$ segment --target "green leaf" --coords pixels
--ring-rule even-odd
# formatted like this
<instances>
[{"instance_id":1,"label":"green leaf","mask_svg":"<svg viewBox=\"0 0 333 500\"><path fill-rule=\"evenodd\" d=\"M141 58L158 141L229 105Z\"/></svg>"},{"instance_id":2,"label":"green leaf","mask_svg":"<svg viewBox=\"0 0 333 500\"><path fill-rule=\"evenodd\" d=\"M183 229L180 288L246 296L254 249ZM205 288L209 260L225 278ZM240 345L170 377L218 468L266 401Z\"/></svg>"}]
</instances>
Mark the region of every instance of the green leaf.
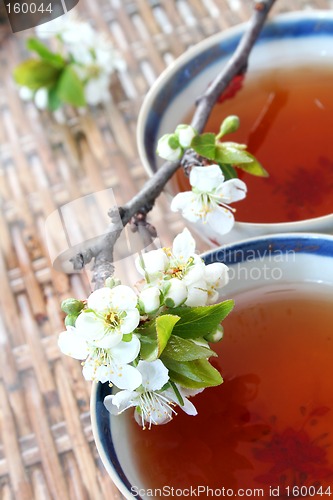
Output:
<instances>
[{"instance_id":1,"label":"green leaf","mask_svg":"<svg viewBox=\"0 0 333 500\"><path fill-rule=\"evenodd\" d=\"M208 306L192 307L182 307L173 309L171 313L181 317L175 326L172 333L182 338L193 339L204 336L210 332L215 331L218 326L234 307L234 300L226 300L226 301L216 304Z\"/></svg>"},{"instance_id":2,"label":"green leaf","mask_svg":"<svg viewBox=\"0 0 333 500\"><path fill-rule=\"evenodd\" d=\"M148 361L152 361L160 357L166 346L173 330L174 326L179 320L179 316L167 314L165 315L159 316L148 324L143 329L139 329L141 346L140 354L141 358Z\"/></svg>"},{"instance_id":3,"label":"green leaf","mask_svg":"<svg viewBox=\"0 0 333 500\"><path fill-rule=\"evenodd\" d=\"M208 159L215 160L215 155L216 145L215 143L216 135L212 133L206 133L204 134L195 136L192 140L191 144L191 148L198 154Z\"/></svg>"},{"instance_id":4,"label":"green leaf","mask_svg":"<svg viewBox=\"0 0 333 500\"><path fill-rule=\"evenodd\" d=\"M186 339L173 335L172 335L169 340L163 352L161 359L169 358L173 359L177 361L189 361L197 359L204 359L208 358L212 356L217 356L216 353L207 347L201 346L195 343L191 340Z\"/></svg>"},{"instance_id":5,"label":"green leaf","mask_svg":"<svg viewBox=\"0 0 333 500\"><path fill-rule=\"evenodd\" d=\"M215 158L218 163L236 165L246 163L250 163L254 160L250 156L248 152L244 151L237 143L233 143L229 142L229 143L223 142L225 143L219 143L216 147L216 154Z\"/></svg>"},{"instance_id":6,"label":"green leaf","mask_svg":"<svg viewBox=\"0 0 333 500\"><path fill-rule=\"evenodd\" d=\"M224 176L225 180L229 180L234 178L238 178L238 176L237 172L234 167L228 164L221 164L219 165Z\"/></svg>"},{"instance_id":7,"label":"green leaf","mask_svg":"<svg viewBox=\"0 0 333 500\"><path fill-rule=\"evenodd\" d=\"M57 91L57 87L55 86L50 89L48 93L48 106L49 110L54 111L61 107L62 103L58 96Z\"/></svg>"},{"instance_id":8,"label":"green leaf","mask_svg":"<svg viewBox=\"0 0 333 500\"><path fill-rule=\"evenodd\" d=\"M249 163L241 164L236 165L239 166L237 167L252 175L262 177L269 177L269 174L253 155L249 153L246 154L253 160Z\"/></svg>"},{"instance_id":9,"label":"green leaf","mask_svg":"<svg viewBox=\"0 0 333 500\"><path fill-rule=\"evenodd\" d=\"M49 88L55 85L62 71L49 62L43 60L29 59L18 65L14 71L14 80L20 85L25 86L33 90L37 90L43 87Z\"/></svg>"},{"instance_id":10,"label":"green leaf","mask_svg":"<svg viewBox=\"0 0 333 500\"><path fill-rule=\"evenodd\" d=\"M167 359L163 361L169 372L170 379L177 383L183 387L192 389L196 389L220 385L223 381L221 374L205 359L201 359L185 362L181 362L167 358Z\"/></svg>"},{"instance_id":11,"label":"green leaf","mask_svg":"<svg viewBox=\"0 0 333 500\"><path fill-rule=\"evenodd\" d=\"M59 99L65 103L78 107L86 106L86 100L85 100L83 84L75 71L71 66L67 66L62 72L61 76L58 83L56 91Z\"/></svg>"},{"instance_id":12,"label":"green leaf","mask_svg":"<svg viewBox=\"0 0 333 500\"><path fill-rule=\"evenodd\" d=\"M48 47L39 40L35 38L31 38L27 40L27 48L32 51L37 53L41 58L49 62L54 66L61 69L65 66L65 61L63 57L59 53L55 53L51 51Z\"/></svg>"}]
</instances>

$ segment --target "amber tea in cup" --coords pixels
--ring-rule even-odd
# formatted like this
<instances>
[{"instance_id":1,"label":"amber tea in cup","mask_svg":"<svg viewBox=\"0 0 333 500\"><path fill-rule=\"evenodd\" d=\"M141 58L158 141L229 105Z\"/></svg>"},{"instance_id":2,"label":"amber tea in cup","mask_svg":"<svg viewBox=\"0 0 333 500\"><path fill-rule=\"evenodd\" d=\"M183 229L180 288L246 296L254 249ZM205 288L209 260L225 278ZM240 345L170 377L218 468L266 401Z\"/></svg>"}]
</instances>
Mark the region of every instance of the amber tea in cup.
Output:
<instances>
[{"instance_id":1,"label":"amber tea in cup","mask_svg":"<svg viewBox=\"0 0 333 500\"><path fill-rule=\"evenodd\" d=\"M238 171L249 188L246 199L233 205L236 210L235 216L238 222L268 223L291 222L324 216L333 212L333 101L332 96L333 66L326 65L310 66L303 65L285 68L273 68L245 76L242 88L232 97L216 104L206 127L206 131L217 133L224 118L229 115L237 115L240 119L240 127L238 131L223 138L247 145L247 149L257 158L269 173L269 178L260 178ZM181 190L189 189L188 180L180 169L177 174L177 183ZM189 116L184 121L189 122Z\"/></svg>"}]
</instances>

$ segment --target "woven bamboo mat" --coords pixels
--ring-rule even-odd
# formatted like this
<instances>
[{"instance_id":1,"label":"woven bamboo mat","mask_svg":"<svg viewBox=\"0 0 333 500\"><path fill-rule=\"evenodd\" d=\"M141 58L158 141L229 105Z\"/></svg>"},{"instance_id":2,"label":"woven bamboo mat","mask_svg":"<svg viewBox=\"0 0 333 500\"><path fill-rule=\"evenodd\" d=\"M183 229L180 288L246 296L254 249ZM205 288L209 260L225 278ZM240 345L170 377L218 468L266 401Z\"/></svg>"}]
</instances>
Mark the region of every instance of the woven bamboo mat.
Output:
<instances>
[{"instance_id":1,"label":"woven bamboo mat","mask_svg":"<svg viewBox=\"0 0 333 500\"><path fill-rule=\"evenodd\" d=\"M80 363L60 354L57 347L57 334L63 330L63 317L58 303L70 296L85 297L90 289L89 274L64 274L52 268L45 243L44 222L48 215L59 206L83 195L113 187L119 204L130 198L147 178L138 158L135 141L137 116L144 96L156 78L167 65L191 45L210 35L249 18L252 2L247 0L81 0L77 10L83 18L89 19L99 30L107 32L127 62L127 71L112 83L113 102L108 109L100 109L82 116L70 116L66 125L57 125L46 115L38 113L34 107L20 100L11 76L13 67L25 57L24 42L28 32L13 35L0 25L0 52L1 64L0 87L0 349L0 495L2 500L57 499L108 499L119 498L97 455L90 426L89 405L90 385L83 380ZM167 200L161 198L154 212L154 222L164 243L168 243L184 225L177 216L169 212ZM331 1L279 0L272 12L313 8L330 8ZM120 271L130 285L131 263L120 264Z\"/></svg>"}]
</instances>

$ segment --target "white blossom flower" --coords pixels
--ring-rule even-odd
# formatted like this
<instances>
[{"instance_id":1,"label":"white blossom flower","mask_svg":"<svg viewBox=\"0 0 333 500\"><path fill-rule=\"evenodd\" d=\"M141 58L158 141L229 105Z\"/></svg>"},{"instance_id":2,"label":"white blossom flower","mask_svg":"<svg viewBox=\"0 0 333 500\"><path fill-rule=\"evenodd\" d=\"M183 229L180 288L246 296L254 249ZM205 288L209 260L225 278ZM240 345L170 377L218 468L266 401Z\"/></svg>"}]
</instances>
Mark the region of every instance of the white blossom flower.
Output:
<instances>
[{"instance_id":1,"label":"white blossom flower","mask_svg":"<svg viewBox=\"0 0 333 500\"><path fill-rule=\"evenodd\" d=\"M19 89L19 94L20 98L24 101L30 101L32 100L34 96L34 92L29 88L25 86L21 86Z\"/></svg>"},{"instance_id":2,"label":"white blossom flower","mask_svg":"<svg viewBox=\"0 0 333 500\"><path fill-rule=\"evenodd\" d=\"M166 270L169 264L169 260L164 250L162 249L156 249L143 254L136 258L135 263L137 269L140 274L148 278L149 282L153 282L161 278Z\"/></svg>"},{"instance_id":3,"label":"white blossom flower","mask_svg":"<svg viewBox=\"0 0 333 500\"><path fill-rule=\"evenodd\" d=\"M35 104L38 109L43 110L47 108L48 104L48 92L46 88L40 88L35 92L34 96L34 100Z\"/></svg>"},{"instance_id":4,"label":"white blossom flower","mask_svg":"<svg viewBox=\"0 0 333 500\"><path fill-rule=\"evenodd\" d=\"M216 302L218 297L218 289L223 287L227 285L229 281L228 268L225 264L217 262L210 264L206 265L204 275L205 280L208 294L208 304L212 304Z\"/></svg>"},{"instance_id":5,"label":"white blossom flower","mask_svg":"<svg viewBox=\"0 0 333 500\"><path fill-rule=\"evenodd\" d=\"M145 428L147 422L149 428L153 425L160 425L168 422L176 412L174 408L179 402L173 389L162 390L163 386L169 381L168 371L160 359L150 362L144 361L140 361L137 368L140 372L142 376L142 384L137 390L133 391L123 390L114 395L107 396L104 400L104 405L111 414L118 415L131 407L135 407L135 418L140 425ZM187 398L190 394L178 388L184 403L181 407L188 415L197 415L195 407Z\"/></svg>"},{"instance_id":6,"label":"white blossom flower","mask_svg":"<svg viewBox=\"0 0 333 500\"><path fill-rule=\"evenodd\" d=\"M175 134L177 135L179 143L182 148L189 148L193 139L197 134L196 130L195 130L191 125L181 124L176 127Z\"/></svg>"},{"instance_id":7,"label":"white blossom flower","mask_svg":"<svg viewBox=\"0 0 333 500\"><path fill-rule=\"evenodd\" d=\"M174 134L164 134L158 141L156 153L162 158L168 161L173 162L178 160L182 157L183 150L179 143L177 136Z\"/></svg>"},{"instance_id":8,"label":"white blossom flower","mask_svg":"<svg viewBox=\"0 0 333 500\"><path fill-rule=\"evenodd\" d=\"M83 374L86 380L91 380L100 381L101 383L110 382L114 384L120 389L133 390L142 384L142 376L139 370L128 364L136 359L140 350L140 341L134 334L131 340L127 342L122 341L114 347L109 349L94 349L90 352L89 356L84 364L83 370Z\"/></svg>"},{"instance_id":9,"label":"white blossom flower","mask_svg":"<svg viewBox=\"0 0 333 500\"><path fill-rule=\"evenodd\" d=\"M181 305L186 301L188 294L187 287L185 283L177 278L172 278L165 282L166 290L164 294L164 300L166 304L170 307L177 307Z\"/></svg>"},{"instance_id":10,"label":"white blossom flower","mask_svg":"<svg viewBox=\"0 0 333 500\"><path fill-rule=\"evenodd\" d=\"M232 229L234 222L234 217L232 210L229 206L230 203L244 199L247 191L246 184L239 179L232 179L225 181L221 170L218 165L211 165L206 167L193 167L190 174L190 183L192 187L192 191L178 193L173 199L171 205L171 210L176 211L181 211L183 216L188 220L192 222L201 221L211 226L213 230L223 235Z\"/></svg>"},{"instance_id":11,"label":"white blossom flower","mask_svg":"<svg viewBox=\"0 0 333 500\"><path fill-rule=\"evenodd\" d=\"M106 287L97 290L90 295L87 302L87 310L82 312L77 319L75 325L80 335L86 339L88 343L97 347L108 349L116 346L122 340L123 334L127 334L133 332L138 325L140 320L140 316L137 307L137 296L129 286L119 285L111 289Z\"/></svg>"},{"instance_id":12,"label":"white blossom flower","mask_svg":"<svg viewBox=\"0 0 333 500\"><path fill-rule=\"evenodd\" d=\"M104 103L109 101L111 97L109 86L110 86L110 80L108 75L102 72L97 76L89 79L84 87L84 93L86 101L89 105L94 106L104 102Z\"/></svg>"},{"instance_id":13,"label":"white blossom flower","mask_svg":"<svg viewBox=\"0 0 333 500\"><path fill-rule=\"evenodd\" d=\"M139 303L144 313L149 314L155 312L159 309L160 305L160 289L155 286L151 286L142 290L139 295Z\"/></svg>"},{"instance_id":14,"label":"white blossom flower","mask_svg":"<svg viewBox=\"0 0 333 500\"><path fill-rule=\"evenodd\" d=\"M54 19L46 23L40 25L35 28L37 36L41 39L49 39L57 36L65 43L69 45L76 44L83 44L93 46L96 35L92 27L89 23L80 20L71 13Z\"/></svg>"}]
</instances>

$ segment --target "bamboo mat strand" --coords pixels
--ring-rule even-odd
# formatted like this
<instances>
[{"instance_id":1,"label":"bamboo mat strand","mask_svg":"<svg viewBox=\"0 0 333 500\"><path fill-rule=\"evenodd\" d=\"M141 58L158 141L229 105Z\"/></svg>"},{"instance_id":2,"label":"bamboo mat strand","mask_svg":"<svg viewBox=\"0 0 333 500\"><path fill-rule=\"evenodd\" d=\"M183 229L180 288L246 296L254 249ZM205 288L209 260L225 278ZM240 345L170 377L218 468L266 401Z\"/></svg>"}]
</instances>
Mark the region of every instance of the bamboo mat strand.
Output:
<instances>
[{"instance_id":1,"label":"bamboo mat strand","mask_svg":"<svg viewBox=\"0 0 333 500\"><path fill-rule=\"evenodd\" d=\"M0 498L4 500L97 500L121 498L102 466L93 441L89 411L90 384L82 378L80 362L61 355L57 346L57 336L64 328L60 304L63 299L72 296L84 299L91 289L89 272L68 275L52 268L45 240L44 224L47 217L59 207L85 195L108 188L113 188L119 204L124 203L137 192L147 178L138 158L135 137L138 114L144 97L155 80L166 67L187 49L204 38L248 19L251 12L252 0L100 0L96 2L81 0L75 11L84 19L88 19L97 30L107 33L127 63L126 71L113 77L111 88L113 99L108 106L89 110L86 114L66 110L67 124L56 123L49 114L39 112L32 104L21 101L12 78L13 68L27 56L25 40L33 31L11 34L2 22L0 29L0 284ZM170 244L174 235L184 226L178 215L171 214L167 198L161 195L151 219L159 230L159 237L163 244ZM330 0L278 0L271 14L295 10L333 7ZM117 272L126 284L132 284L133 263L130 258L119 262Z\"/></svg>"}]
</instances>

